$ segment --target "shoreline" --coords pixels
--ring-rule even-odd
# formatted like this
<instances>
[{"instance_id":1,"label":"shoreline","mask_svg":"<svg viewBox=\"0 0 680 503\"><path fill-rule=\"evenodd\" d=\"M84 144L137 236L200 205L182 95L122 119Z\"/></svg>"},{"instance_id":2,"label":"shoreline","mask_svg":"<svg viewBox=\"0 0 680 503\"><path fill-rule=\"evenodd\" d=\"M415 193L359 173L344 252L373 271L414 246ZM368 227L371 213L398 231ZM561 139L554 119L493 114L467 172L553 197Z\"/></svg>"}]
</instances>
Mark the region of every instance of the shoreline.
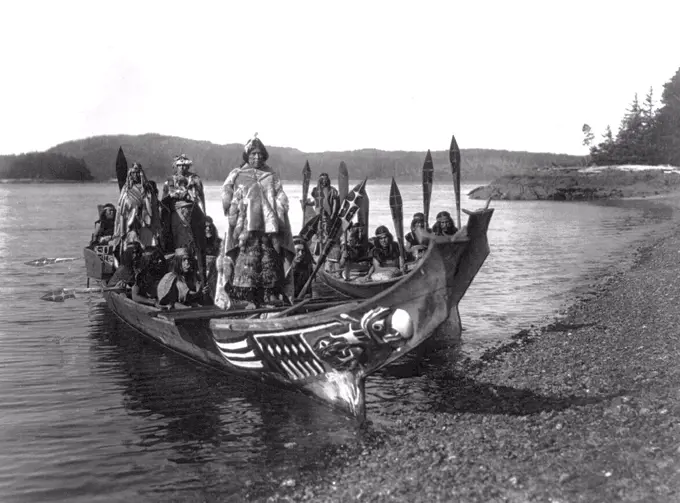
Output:
<instances>
[{"instance_id":1,"label":"shoreline","mask_svg":"<svg viewBox=\"0 0 680 503\"><path fill-rule=\"evenodd\" d=\"M580 201L618 199L664 195L677 191L680 185L680 170L670 166L640 166L619 165L594 168L550 168L529 170L521 173L504 175L485 185L473 189L468 195L472 199L529 200Z\"/></svg>"},{"instance_id":2,"label":"shoreline","mask_svg":"<svg viewBox=\"0 0 680 503\"><path fill-rule=\"evenodd\" d=\"M655 240L669 232L674 228L676 218L680 226L680 191L648 197L637 197L625 198L626 201L639 201L645 203L651 201L661 203L672 211L679 212L677 217L673 216L666 220L660 220L630 239L626 245L611 255L616 258L615 264L610 260L602 263L587 273L583 273L575 276L580 284L563 291L560 295L563 299L553 310L543 313L536 313L534 319L529 322L513 327L513 331L508 331L502 340L484 348L474 349L466 349L466 336L464 331L462 340L463 360L468 361L480 360L487 353L496 351L508 344L512 345L515 339L525 337L528 332L534 333L546 327L559 323L568 313L572 306L584 300L590 300L607 285L611 277L623 273L635 264L641 249L646 247L651 240ZM565 201L557 204L608 204L602 201ZM465 327L469 324L465 319L465 312L460 312Z\"/></svg>"},{"instance_id":3,"label":"shoreline","mask_svg":"<svg viewBox=\"0 0 680 503\"><path fill-rule=\"evenodd\" d=\"M670 221L653 230L631 249L630 259L606 269L585 287L553 322L516 333L509 342L485 351L478 359L470 359L427 373L433 389L441 389L434 404L424 411L406 412L393 423L367 424L358 443L329 458L324 472L303 473L295 483L275 488L276 493L263 501L505 501L670 501L680 499L680 393L676 391L680 376L674 360L680 355L680 295L680 285L674 282L680 271L680 216L674 214ZM680 206L670 195L668 202L676 211Z\"/></svg>"}]
</instances>

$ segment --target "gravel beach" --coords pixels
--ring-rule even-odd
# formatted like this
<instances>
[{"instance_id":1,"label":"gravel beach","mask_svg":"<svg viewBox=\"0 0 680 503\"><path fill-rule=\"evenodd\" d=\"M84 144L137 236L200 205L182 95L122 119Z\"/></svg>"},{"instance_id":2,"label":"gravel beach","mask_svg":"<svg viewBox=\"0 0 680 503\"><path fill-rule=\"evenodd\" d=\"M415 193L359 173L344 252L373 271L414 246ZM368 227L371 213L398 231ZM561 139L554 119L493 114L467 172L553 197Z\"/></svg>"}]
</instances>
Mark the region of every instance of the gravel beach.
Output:
<instances>
[{"instance_id":1,"label":"gravel beach","mask_svg":"<svg viewBox=\"0 0 680 503\"><path fill-rule=\"evenodd\" d=\"M633 260L597 279L556 323L517 334L511 343L486 353L481 359L429 372L429 378L444 391L430 408L406 413L390 424L368 425L360 443L331 456L320 480L317 469L283 486L262 501L335 501L587 502L680 502L680 367L676 361L680 354L680 222L677 201L667 199L675 209L673 221L655 232L631 256Z\"/></svg>"}]
</instances>

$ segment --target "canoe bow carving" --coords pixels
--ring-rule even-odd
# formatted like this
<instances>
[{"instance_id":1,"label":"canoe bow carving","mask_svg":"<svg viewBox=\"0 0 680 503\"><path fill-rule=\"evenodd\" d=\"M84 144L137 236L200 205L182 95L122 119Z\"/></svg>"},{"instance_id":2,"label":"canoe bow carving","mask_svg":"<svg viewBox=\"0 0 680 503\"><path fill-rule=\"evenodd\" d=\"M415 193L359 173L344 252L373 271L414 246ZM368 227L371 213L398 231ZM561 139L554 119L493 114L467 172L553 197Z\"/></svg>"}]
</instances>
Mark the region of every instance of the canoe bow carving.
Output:
<instances>
[{"instance_id":1,"label":"canoe bow carving","mask_svg":"<svg viewBox=\"0 0 680 503\"><path fill-rule=\"evenodd\" d=\"M224 342L215 339L216 346L222 356L229 364L245 369L262 369L276 372L293 381L305 379L329 372L346 370L368 372L370 368L406 343L414 334L413 320L405 310L382 307L376 307L366 312L359 320L343 313L333 322L299 329L265 333L254 333Z\"/></svg>"}]
</instances>

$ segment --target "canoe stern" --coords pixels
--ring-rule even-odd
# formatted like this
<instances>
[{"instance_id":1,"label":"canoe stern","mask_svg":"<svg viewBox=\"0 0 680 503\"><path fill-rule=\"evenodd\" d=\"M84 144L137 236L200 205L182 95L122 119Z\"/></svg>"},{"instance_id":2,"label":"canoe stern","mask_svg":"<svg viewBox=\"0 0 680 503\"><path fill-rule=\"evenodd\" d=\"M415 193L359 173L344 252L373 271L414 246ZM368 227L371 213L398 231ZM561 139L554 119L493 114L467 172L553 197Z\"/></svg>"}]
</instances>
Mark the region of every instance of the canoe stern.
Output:
<instances>
[{"instance_id":1,"label":"canoe stern","mask_svg":"<svg viewBox=\"0 0 680 503\"><path fill-rule=\"evenodd\" d=\"M106 246L96 246L94 249L84 248L83 253L88 278L103 280L108 280L113 274L115 270L113 255L109 250L110 247Z\"/></svg>"}]
</instances>

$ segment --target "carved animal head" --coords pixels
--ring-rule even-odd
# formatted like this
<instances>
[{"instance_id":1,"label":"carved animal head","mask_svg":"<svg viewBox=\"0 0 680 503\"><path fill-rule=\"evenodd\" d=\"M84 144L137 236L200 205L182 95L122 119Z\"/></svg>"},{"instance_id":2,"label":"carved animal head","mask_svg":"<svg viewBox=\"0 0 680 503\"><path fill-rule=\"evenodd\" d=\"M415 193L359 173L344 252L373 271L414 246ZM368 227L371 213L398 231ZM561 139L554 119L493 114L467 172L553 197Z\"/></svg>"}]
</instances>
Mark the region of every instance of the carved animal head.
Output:
<instances>
[{"instance_id":1,"label":"carved animal head","mask_svg":"<svg viewBox=\"0 0 680 503\"><path fill-rule=\"evenodd\" d=\"M414 333L413 321L410 315L404 310L379 307L366 313L362 318L360 323L363 330L372 338L380 343L392 344L396 343L400 344L412 337Z\"/></svg>"}]
</instances>

